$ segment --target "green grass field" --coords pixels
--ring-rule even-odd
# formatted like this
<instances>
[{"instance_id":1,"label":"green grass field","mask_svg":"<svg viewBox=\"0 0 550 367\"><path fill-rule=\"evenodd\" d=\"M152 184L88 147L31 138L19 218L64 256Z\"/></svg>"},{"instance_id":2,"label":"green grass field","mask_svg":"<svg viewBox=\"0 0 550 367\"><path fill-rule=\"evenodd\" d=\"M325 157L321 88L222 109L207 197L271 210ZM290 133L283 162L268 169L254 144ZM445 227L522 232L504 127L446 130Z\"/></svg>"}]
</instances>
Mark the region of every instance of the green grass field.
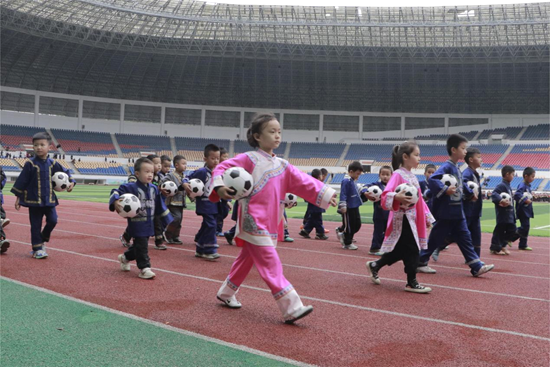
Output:
<instances>
[{"instance_id":1,"label":"green grass field","mask_svg":"<svg viewBox=\"0 0 550 367\"><path fill-rule=\"evenodd\" d=\"M107 203L113 186L77 185L72 193L63 192L57 194L60 199ZM550 204L544 203L534 203L535 218L531 222L531 226L530 235L546 237L550 237ZM493 231L495 224L495 216L494 205L487 200L484 204L483 215L481 223L483 232L490 233ZM292 218L303 218L307 205L303 200L300 200L298 206L287 211L287 215ZM365 203L361 208L361 214L363 219L363 223L372 223L373 205L370 203ZM336 213L336 208L330 207L323 217L325 221L341 221L340 215ZM6 195L10 195L11 184L8 184L3 191ZM188 210L194 210L194 203L188 204Z\"/></svg>"}]
</instances>

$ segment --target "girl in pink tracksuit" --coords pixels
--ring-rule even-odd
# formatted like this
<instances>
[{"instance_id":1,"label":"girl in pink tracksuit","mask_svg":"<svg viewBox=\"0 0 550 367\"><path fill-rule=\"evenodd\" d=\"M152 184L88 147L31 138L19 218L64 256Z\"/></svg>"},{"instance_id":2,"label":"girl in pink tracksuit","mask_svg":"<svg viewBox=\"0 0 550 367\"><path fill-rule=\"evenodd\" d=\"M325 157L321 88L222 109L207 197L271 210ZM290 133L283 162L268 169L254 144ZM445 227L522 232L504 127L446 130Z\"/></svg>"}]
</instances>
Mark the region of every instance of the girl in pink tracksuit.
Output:
<instances>
[{"instance_id":1,"label":"girl in pink tracksuit","mask_svg":"<svg viewBox=\"0 0 550 367\"><path fill-rule=\"evenodd\" d=\"M290 324L312 312L313 306L304 306L294 288L284 276L281 262L276 249L277 240L283 236L283 223L284 201L287 192L291 192L320 207L326 208L330 205L336 206L336 196L334 190L299 170L284 160L275 156L272 151L280 145L281 134L279 122L273 114L260 114L255 117L247 133L247 138L250 145L258 150L244 153L221 163L214 169L210 198L213 202L222 199L232 199L233 190L223 185L222 175L229 167L241 167L251 174L254 180L253 192L239 201L235 238L238 246L242 247L241 251L231 268L230 273L217 294L217 298L230 308L241 308L241 303L237 301L235 295L254 264L260 275L269 287L282 313L286 323Z\"/></svg>"}]
</instances>

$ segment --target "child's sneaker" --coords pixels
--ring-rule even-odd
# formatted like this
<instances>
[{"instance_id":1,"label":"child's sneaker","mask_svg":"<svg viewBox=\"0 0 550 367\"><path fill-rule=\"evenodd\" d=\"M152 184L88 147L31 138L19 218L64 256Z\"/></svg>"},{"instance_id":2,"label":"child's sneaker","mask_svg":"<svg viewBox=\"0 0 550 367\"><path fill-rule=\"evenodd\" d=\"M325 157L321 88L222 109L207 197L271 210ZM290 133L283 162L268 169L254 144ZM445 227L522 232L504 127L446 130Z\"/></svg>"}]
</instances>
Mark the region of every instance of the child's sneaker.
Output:
<instances>
[{"instance_id":1,"label":"child's sneaker","mask_svg":"<svg viewBox=\"0 0 550 367\"><path fill-rule=\"evenodd\" d=\"M150 279L154 278L156 274L152 272L150 268L145 268L141 270L138 276L143 279Z\"/></svg>"},{"instance_id":2,"label":"child's sneaker","mask_svg":"<svg viewBox=\"0 0 550 367\"><path fill-rule=\"evenodd\" d=\"M0 241L0 253L5 253L8 249L10 246L10 242L6 239Z\"/></svg>"},{"instance_id":3,"label":"child's sneaker","mask_svg":"<svg viewBox=\"0 0 550 367\"><path fill-rule=\"evenodd\" d=\"M503 256L507 254L502 250L498 251L494 250L490 250L490 253L494 255L499 255Z\"/></svg>"},{"instance_id":4,"label":"child's sneaker","mask_svg":"<svg viewBox=\"0 0 550 367\"><path fill-rule=\"evenodd\" d=\"M304 238L308 239L311 238L309 234L304 230L302 229L299 233L299 235L303 237Z\"/></svg>"},{"instance_id":5,"label":"child's sneaker","mask_svg":"<svg viewBox=\"0 0 550 367\"><path fill-rule=\"evenodd\" d=\"M290 242L290 243L294 242L294 239L290 237L288 237L288 236L284 238L284 242Z\"/></svg>"},{"instance_id":6,"label":"child's sneaker","mask_svg":"<svg viewBox=\"0 0 550 367\"><path fill-rule=\"evenodd\" d=\"M130 264L128 260L126 259L124 254L119 254L118 257L119 263L120 261L120 266L122 271L130 271Z\"/></svg>"},{"instance_id":7,"label":"child's sneaker","mask_svg":"<svg viewBox=\"0 0 550 367\"><path fill-rule=\"evenodd\" d=\"M2 220L1 224L2 228L3 228L10 224L11 220L10 222L10 219L6 218Z\"/></svg>"},{"instance_id":8,"label":"child's sneaker","mask_svg":"<svg viewBox=\"0 0 550 367\"><path fill-rule=\"evenodd\" d=\"M415 293L421 293L423 294L428 293L432 291L432 289L428 287L425 287L421 285L415 280L410 283L407 284L405 288L405 291Z\"/></svg>"},{"instance_id":9,"label":"child's sneaker","mask_svg":"<svg viewBox=\"0 0 550 367\"><path fill-rule=\"evenodd\" d=\"M204 254L196 252L195 255L195 257L203 258L203 259L211 261L218 259L221 256L217 253L209 254Z\"/></svg>"},{"instance_id":10,"label":"child's sneaker","mask_svg":"<svg viewBox=\"0 0 550 367\"><path fill-rule=\"evenodd\" d=\"M38 259L43 259L48 257L48 255L44 249L41 250L33 251L33 253L32 257Z\"/></svg>"},{"instance_id":11,"label":"child's sneaker","mask_svg":"<svg viewBox=\"0 0 550 367\"><path fill-rule=\"evenodd\" d=\"M474 277L478 277L490 271L494 268L494 265L492 264L488 264L490 265L483 265L476 273L472 272L472 274Z\"/></svg>"},{"instance_id":12,"label":"child's sneaker","mask_svg":"<svg viewBox=\"0 0 550 367\"><path fill-rule=\"evenodd\" d=\"M337 238L342 246L344 247L345 246L344 237L344 233L339 231L339 230L338 226L335 230L335 231Z\"/></svg>"},{"instance_id":13,"label":"child's sneaker","mask_svg":"<svg viewBox=\"0 0 550 367\"><path fill-rule=\"evenodd\" d=\"M348 245L343 245L343 247L341 248L348 250L356 250L359 248L356 245L352 244Z\"/></svg>"},{"instance_id":14,"label":"child's sneaker","mask_svg":"<svg viewBox=\"0 0 550 367\"><path fill-rule=\"evenodd\" d=\"M224 233L222 232L217 232L216 235L218 237L224 237Z\"/></svg>"},{"instance_id":15,"label":"child's sneaker","mask_svg":"<svg viewBox=\"0 0 550 367\"><path fill-rule=\"evenodd\" d=\"M432 254L432 259L437 262L439 258L440 250L438 247Z\"/></svg>"},{"instance_id":16,"label":"child's sneaker","mask_svg":"<svg viewBox=\"0 0 550 367\"><path fill-rule=\"evenodd\" d=\"M233 246L234 244L233 240L235 236L230 233L226 232L224 235L225 238L228 243L228 244Z\"/></svg>"},{"instance_id":17,"label":"child's sneaker","mask_svg":"<svg viewBox=\"0 0 550 367\"><path fill-rule=\"evenodd\" d=\"M378 269L374 266L373 266L375 262L374 261L370 261L366 263L367 270L371 279L371 281L375 284L379 285L382 283L381 282L378 275Z\"/></svg>"},{"instance_id":18,"label":"child's sneaker","mask_svg":"<svg viewBox=\"0 0 550 367\"><path fill-rule=\"evenodd\" d=\"M161 244L155 244L154 248L158 250L167 250L167 246L163 243L159 243Z\"/></svg>"},{"instance_id":19,"label":"child's sneaker","mask_svg":"<svg viewBox=\"0 0 550 367\"><path fill-rule=\"evenodd\" d=\"M527 246L528 247L520 247L519 250L524 251L530 251L534 250L532 248Z\"/></svg>"},{"instance_id":20,"label":"child's sneaker","mask_svg":"<svg viewBox=\"0 0 550 367\"><path fill-rule=\"evenodd\" d=\"M436 270L426 265L427 266L421 266L417 267L417 273L434 274L436 273Z\"/></svg>"},{"instance_id":21,"label":"child's sneaker","mask_svg":"<svg viewBox=\"0 0 550 367\"><path fill-rule=\"evenodd\" d=\"M217 295L217 299L226 305L227 307L237 309L242 307L242 304L236 299L235 295L232 295L230 298L223 300L220 295Z\"/></svg>"},{"instance_id":22,"label":"child's sneaker","mask_svg":"<svg viewBox=\"0 0 550 367\"><path fill-rule=\"evenodd\" d=\"M379 250L373 250L368 252L370 253L368 254L375 256L381 256L385 253Z\"/></svg>"},{"instance_id":23,"label":"child's sneaker","mask_svg":"<svg viewBox=\"0 0 550 367\"><path fill-rule=\"evenodd\" d=\"M130 242L126 241L126 238L125 240L124 235L121 235L120 238L121 243L123 247L127 248L130 247Z\"/></svg>"},{"instance_id":24,"label":"child's sneaker","mask_svg":"<svg viewBox=\"0 0 550 367\"><path fill-rule=\"evenodd\" d=\"M172 239L172 244L178 245L182 245L183 243L179 237L176 237Z\"/></svg>"},{"instance_id":25,"label":"child's sneaker","mask_svg":"<svg viewBox=\"0 0 550 367\"><path fill-rule=\"evenodd\" d=\"M318 240L327 240L329 237L324 234L316 234L315 239Z\"/></svg>"},{"instance_id":26,"label":"child's sneaker","mask_svg":"<svg viewBox=\"0 0 550 367\"><path fill-rule=\"evenodd\" d=\"M303 306L295 312L292 315L285 319L285 324L292 324L298 320L310 314L313 310L313 306L309 305L310 306Z\"/></svg>"},{"instance_id":27,"label":"child's sneaker","mask_svg":"<svg viewBox=\"0 0 550 367\"><path fill-rule=\"evenodd\" d=\"M505 254L506 255L510 255L510 251L508 249L504 248L502 250Z\"/></svg>"}]
</instances>

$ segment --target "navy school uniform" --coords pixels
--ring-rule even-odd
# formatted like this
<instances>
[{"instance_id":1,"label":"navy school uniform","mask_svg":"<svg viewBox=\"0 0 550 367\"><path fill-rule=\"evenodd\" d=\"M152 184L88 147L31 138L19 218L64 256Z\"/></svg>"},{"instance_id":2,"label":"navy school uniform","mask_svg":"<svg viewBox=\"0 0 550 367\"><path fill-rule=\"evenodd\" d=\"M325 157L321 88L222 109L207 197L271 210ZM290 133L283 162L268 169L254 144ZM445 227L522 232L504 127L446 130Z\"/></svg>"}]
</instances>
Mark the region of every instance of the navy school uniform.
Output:
<instances>
[{"instance_id":1,"label":"navy school uniform","mask_svg":"<svg viewBox=\"0 0 550 367\"><path fill-rule=\"evenodd\" d=\"M319 207L315 205L308 202L307 209L307 218L304 218L306 222L305 222L303 230L309 234L315 227L316 234L320 236L324 236L325 230L323 224L322 214L325 213L325 209Z\"/></svg>"},{"instance_id":2,"label":"navy school uniform","mask_svg":"<svg viewBox=\"0 0 550 367\"><path fill-rule=\"evenodd\" d=\"M432 176L428 180L428 185L432 195L432 213L436 220L429 237L427 249L421 251L420 255L419 266L426 266L432 254L436 249L444 247L444 239L450 237L455 239L464 257L467 264L471 269L472 275L478 272L484 264L480 261L479 256L474 249L470 232L468 228L463 208L463 194L472 195L472 191L463 185L463 180L462 173L456 164L452 161L448 160L440 166ZM446 194L448 187L440 181L444 174L449 174L457 178L458 186L454 195L450 196Z\"/></svg>"},{"instance_id":3,"label":"navy school uniform","mask_svg":"<svg viewBox=\"0 0 550 367\"><path fill-rule=\"evenodd\" d=\"M158 217L162 224L167 225L174 219L166 207L162 196L157 186L137 181L121 185L118 189L112 189L109 204L109 211L115 211L115 201L119 200L121 195L128 193L135 195L141 201L141 209L136 217L127 219L127 231L129 236L134 239L132 246L125 252L126 259L130 261L136 260L139 269L150 267L150 263L148 253L148 238L155 235L155 225L154 220Z\"/></svg>"},{"instance_id":4,"label":"navy school uniform","mask_svg":"<svg viewBox=\"0 0 550 367\"><path fill-rule=\"evenodd\" d=\"M229 213L229 209L228 204L230 200L221 199L218 203L218 208L217 221L216 232L219 233L223 233L223 223L225 219L228 215Z\"/></svg>"},{"instance_id":5,"label":"navy school uniform","mask_svg":"<svg viewBox=\"0 0 550 367\"><path fill-rule=\"evenodd\" d=\"M205 193L200 197L196 197L196 214L202 216L203 220L200 228L198 232L195 236L196 248L196 252L202 254L210 254L217 253L218 244L217 243L216 231L218 210L218 203L211 202L206 191L210 184L212 177L212 171L207 167L202 167L192 173L189 177L189 179L199 178L204 183L205 189Z\"/></svg>"},{"instance_id":6,"label":"navy school uniform","mask_svg":"<svg viewBox=\"0 0 550 367\"><path fill-rule=\"evenodd\" d=\"M479 186L478 199L475 201L470 201L474 194L473 192L469 195L464 196L463 208L468 228L471 234L472 242L475 251L480 257L481 245L481 228L480 221L482 214L482 209L483 201L481 195L481 188L480 177L477 171L469 167L464 170L463 174L464 186L470 181L474 182Z\"/></svg>"},{"instance_id":7,"label":"navy school uniform","mask_svg":"<svg viewBox=\"0 0 550 367\"><path fill-rule=\"evenodd\" d=\"M233 207L231 218L232 221L236 222L238 218L238 213L239 201L237 200L235 200ZM228 232L227 230L227 234L234 237L236 229L236 223L233 227L232 226Z\"/></svg>"},{"instance_id":8,"label":"navy school uniform","mask_svg":"<svg viewBox=\"0 0 550 367\"><path fill-rule=\"evenodd\" d=\"M370 252L377 252L381 249L382 245L385 235L388 220L390 212L383 209L380 201L373 203L374 212L373 213L373 219L374 227ZM383 191L387 185L380 180L378 181L367 185L362 191L362 194L366 192L367 188L373 186L377 186ZM362 195L361 198L364 201L369 200Z\"/></svg>"},{"instance_id":9,"label":"navy school uniform","mask_svg":"<svg viewBox=\"0 0 550 367\"><path fill-rule=\"evenodd\" d=\"M68 170L50 158L42 159L34 157L26 162L11 191L19 200L20 205L29 208L29 214L31 229L31 240L33 251L42 250L44 242L49 242L51 234L57 223L57 217L56 208L58 201L54 191L51 186L52 176L58 172L63 172L69 175L70 182L77 183L72 178ZM46 225L41 229L44 215L46 218Z\"/></svg>"},{"instance_id":10,"label":"navy school uniform","mask_svg":"<svg viewBox=\"0 0 550 367\"><path fill-rule=\"evenodd\" d=\"M421 189L421 192L425 201L429 208L431 212L432 210L432 194L427 181L419 181L419 185Z\"/></svg>"},{"instance_id":11,"label":"navy school uniform","mask_svg":"<svg viewBox=\"0 0 550 367\"><path fill-rule=\"evenodd\" d=\"M4 209L3 208L4 200L2 191L7 181L7 178L4 172L2 171L0 175L1 179L0 186L0 217L2 220L6 218L6 214Z\"/></svg>"},{"instance_id":12,"label":"navy school uniform","mask_svg":"<svg viewBox=\"0 0 550 367\"><path fill-rule=\"evenodd\" d=\"M524 193L531 193L531 185L523 181L518 187L514 195L514 199L516 203L516 213L517 217L520 221L520 225L521 225L518 229L518 233L520 236L519 244L519 248L527 248L527 239L529 234L530 226L530 218L534 218L533 206L532 203L528 204L525 204L526 198L522 198Z\"/></svg>"},{"instance_id":13,"label":"navy school uniform","mask_svg":"<svg viewBox=\"0 0 550 367\"><path fill-rule=\"evenodd\" d=\"M515 212L513 202L507 207L501 207L499 204L502 199L500 194L507 193L512 197L514 196L509 182L504 180L498 184L492 192L491 197L492 200L495 205L496 217L496 224L493 233L490 250L499 252L506 246L508 242L515 242L519 237L517 233Z\"/></svg>"},{"instance_id":14,"label":"navy school uniform","mask_svg":"<svg viewBox=\"0 0 550 367\"><path fill-rule=\"evenodd\" d=\"M354 234L360 230L361 226L361 221L359 208L362 204L361 195L361 191L357 186L355 180L346 177L342 182L340 196L339 209L347 208L346 214L342 214L343 225L339 228L339 232L344 232L344 242L346 246L352 245Z\"/></svg>"}]
</instances>

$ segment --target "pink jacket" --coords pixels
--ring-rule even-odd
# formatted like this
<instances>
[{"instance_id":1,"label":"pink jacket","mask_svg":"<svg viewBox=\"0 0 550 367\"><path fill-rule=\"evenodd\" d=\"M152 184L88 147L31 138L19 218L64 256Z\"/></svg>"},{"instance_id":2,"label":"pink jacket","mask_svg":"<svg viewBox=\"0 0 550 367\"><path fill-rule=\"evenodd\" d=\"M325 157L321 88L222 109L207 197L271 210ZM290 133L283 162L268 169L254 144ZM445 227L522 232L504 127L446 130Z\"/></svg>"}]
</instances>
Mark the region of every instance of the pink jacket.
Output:
<instances>
[{"instance_id":1,"label":"pink jacket","mask_svg":"<svg viewBox=\"0 0 550 367\"><path fill-rule=\"evenodd\" d=\"M384 252L391 252L397 243L401 234L403 220L403 216L406 215L419 249L426 249L428 237L427 223L433 223L435 220L422 197L420 186L416 176L411 172L403 168L399 168L393 174L382 195L381 202L382 208L386 210L390 210L385 237L381 250ZM415 206L407 210L400 209L400 202L394 199L396 194L395 190L401 183L409 183L416 187L418 191L419 199Z\"/></svg>"},{"instance_id":2,"label":"pink jacket","mask_svg":"<svg viewBox=\"0 0 550 367\"><path fill-rule=\"evenodd\" d=\"M220 198L212 188L223 185L222 174L230 167L241 167L251 174L254 180L253 190L250 196L239 200L238 217L235 237L238 245L242 245L242 240L260 246L275 246L280 233L282 241L283 225L284 201L286 193L292 193L318 206L326 209L329 205L335 190L299 170L285 160L268 154L261 150L243 153L221 163L214 169L209 198L215 202Z\"/></svg>"}]
</instances>

